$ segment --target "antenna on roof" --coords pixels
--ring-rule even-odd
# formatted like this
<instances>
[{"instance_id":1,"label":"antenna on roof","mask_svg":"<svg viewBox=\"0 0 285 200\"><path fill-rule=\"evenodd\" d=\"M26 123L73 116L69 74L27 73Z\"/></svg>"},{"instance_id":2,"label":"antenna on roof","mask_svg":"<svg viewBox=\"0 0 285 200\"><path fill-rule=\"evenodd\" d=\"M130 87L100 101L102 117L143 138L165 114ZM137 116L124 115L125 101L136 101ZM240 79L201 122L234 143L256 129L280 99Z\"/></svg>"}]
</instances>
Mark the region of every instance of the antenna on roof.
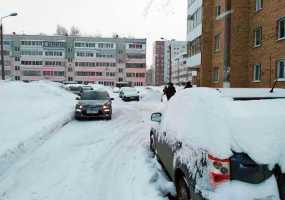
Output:
<instances>
[{"instance_id":1,"label":"antenna on roof","mask_svg":"<svg viewBox=\"0 0 285 200\"><path fill-rule=\"evenodd\" d=\"M270 93L273 93L277 83L278 83L278 77L275 81L273 86L271 90L270 89Z\"/></svg>"}]
</instances>

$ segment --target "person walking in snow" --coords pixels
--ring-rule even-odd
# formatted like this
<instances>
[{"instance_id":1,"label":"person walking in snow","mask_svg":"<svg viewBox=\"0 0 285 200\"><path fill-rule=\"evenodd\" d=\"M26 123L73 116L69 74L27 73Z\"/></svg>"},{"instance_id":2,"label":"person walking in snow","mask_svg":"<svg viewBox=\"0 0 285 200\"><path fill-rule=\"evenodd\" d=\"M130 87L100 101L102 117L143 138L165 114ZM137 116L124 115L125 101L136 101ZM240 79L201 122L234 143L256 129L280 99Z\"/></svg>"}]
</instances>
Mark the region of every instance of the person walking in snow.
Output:
<instances>
[{"instance_id":1,"label":"person walking in snow","mask_svg":"<svg viewBox=\"0 0 285 200\"><path fill-rule=\"evenodd\" d=\"M176 93L176 90L173 84L174 83L169 82L171 83L168 83L168 85L165 91L165 95L166 95L168 102L172 96Z\"/></svg>"},{"instance_id":2,"label":"person walking in snow","mask_svg":"<svg viewBox=\"0 0 285 200\"><path fill-rule=\"evenodd\" d=\"M193 87L191 83L191 81L187 81L189 82L186 82L184 89L191 88Z\"/></svg>"}]
</instances>

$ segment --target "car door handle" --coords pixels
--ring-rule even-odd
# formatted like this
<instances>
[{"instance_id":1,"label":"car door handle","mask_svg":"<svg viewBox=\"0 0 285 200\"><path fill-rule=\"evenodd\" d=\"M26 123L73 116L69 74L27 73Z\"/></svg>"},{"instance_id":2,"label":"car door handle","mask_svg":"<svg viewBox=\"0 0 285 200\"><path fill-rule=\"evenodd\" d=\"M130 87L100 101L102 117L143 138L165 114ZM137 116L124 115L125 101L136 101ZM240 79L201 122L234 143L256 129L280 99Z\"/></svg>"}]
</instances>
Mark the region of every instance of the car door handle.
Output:
<instances>
[{"instance_id":1,"label":"car door handle","mask_svg":"<svg viewBox=\"0 0 285 200\"><path fill-rule=\"evenodd\" d=\"M166 132L163 132L163 135L166 136Z\"/></svg>"}]
</instances>

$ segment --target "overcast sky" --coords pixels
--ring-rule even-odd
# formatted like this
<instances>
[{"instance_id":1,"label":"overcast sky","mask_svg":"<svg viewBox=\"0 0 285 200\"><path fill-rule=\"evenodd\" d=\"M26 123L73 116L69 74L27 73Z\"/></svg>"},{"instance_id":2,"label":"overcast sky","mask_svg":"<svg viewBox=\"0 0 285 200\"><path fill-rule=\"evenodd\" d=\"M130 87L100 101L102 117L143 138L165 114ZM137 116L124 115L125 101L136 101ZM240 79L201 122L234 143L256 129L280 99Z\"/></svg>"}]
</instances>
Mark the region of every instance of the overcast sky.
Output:
<instances>
[{"instance_id":1,"label":"overcast sky","mask_svg":"<svg viewBox=\"0 0 285 200\"><path fill-rule=\"evenodd\" d=\"M10 33L15 32L19 34L36 34L41 33L50 34L54 34L56 29L57 23L69 29L73 25L77 26L83 35L99 35L109 37L113 35L113 33L117 33L121 36L130 36L138 38L147 38L148 42L147 57L147 65L152 64L152 49L153 41L158 40L162 37L169 39L186 40L186 27L187 5L187 0L1 0L0 16L2 16L11 12L18 12L18 16L8 18L4 20L4 33Z\"/></svg>"}]
</instances>

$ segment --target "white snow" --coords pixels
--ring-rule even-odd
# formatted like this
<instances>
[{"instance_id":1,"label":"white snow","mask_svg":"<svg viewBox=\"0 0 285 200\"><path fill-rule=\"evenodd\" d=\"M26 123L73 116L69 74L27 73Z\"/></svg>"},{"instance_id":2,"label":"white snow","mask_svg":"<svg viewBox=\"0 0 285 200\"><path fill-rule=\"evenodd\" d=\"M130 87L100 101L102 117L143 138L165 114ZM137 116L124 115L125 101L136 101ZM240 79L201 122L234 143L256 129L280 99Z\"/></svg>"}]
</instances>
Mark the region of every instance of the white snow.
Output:
<instances>
[{"instance_id":1,"label":"white snow","mask_svg":"<svg viewBox=\"0 0 285 200\"><path fill-rule=\"evenodd\" d=\"M0 116L0 128L1 126L0 139L1 143L0 148L0 156L4 154L12 151L19 147L23 148L25 144L31 140L37 140L37 138L44 137L55 129L58 128L71 119L73 115L73 109L75 100L75 96L61 88L57 83L43 82L36 82L30 83L3 81L0 84L0 103L1 107Z\"/></svg>"},{"instance_id":2,"label":"white snow","mask_svg":"<svg viewBox=\"0 0 285 200\"><path fill-rule=\"evenodd\" d=\"M273 167L276 164L280 164L285 172L285 156L284 152L285 148L285 99L265 100L241 101L235 101L230 97L235 95L226 95L221 91L215 89L203 88L195 88L185 90L180 92L169 102L167 110L164 115L164 119L163 127L169 132L171 136L186 141L190 144L206 150L217 157L223 158L227 158L232 155L232 151L248 153L250 157L260 164L268 164ZM266 96L273 96L266 90L261 90L255 91L252 89L253 96L261 95ZM285 96L284 90L280 90L273 94L275 96ZM249 96L240 89L235 91L239 96ZM247 94L250 90L245 91Z\"/></svg>"},{"instance_id":3,"label":"white snow","mask_svg":"<svg viewBox=\"0 0 285 200\"><path fill-rule=\"evenodd\" d=\"M276 181L274 177L272 177L260 184L256 185L244 183L237 181L233 181L225 183L221 185L216 189L215 193L211 194L207 197L212 200L266 200L279 200L279 198Z\"/></svg>"},{"instance_id":4,"label":"white snow","mask_svg":"<svg viewBox=\"0 0 285 200\"><path fill-rule=\"evenodd\" d=\"M113 94L116 98L113 104L113 119L109 121L71 121L63 127L54 131L49 137L45 137L45 142L17 157L10 163L8 168L0 171L0 200L29 200L33 199L42 200L66 199L71 200L134 200L168 200L165 196L170 192L174 194L175 190L173 183L167 180L158 162L152 158L149 149L150 114L161 105L159 96L156 92L142 89L144 96L141 102L124 102L119 99L117 94ZM19 143L40 135L47 131L55 124L59 125L63 119L69 120L74 113L75 96L59 88L57 84L40 82L29 83L1 82L1 96L6 96L0 100L6 105L5 115L10 118L5 119L10 125L5 127L5 132L1 132L1 138L8 138L6 149L12 148ZM26 106L14 105L19 101ZM5 118L1 114L1 127ZM27 148L31 143L25 143ZM16 115L20 110L21 114ZM106 88L110 93L110 88ZM19 127L14 125L18 123Z\"/></svg>"}]
</instances>

